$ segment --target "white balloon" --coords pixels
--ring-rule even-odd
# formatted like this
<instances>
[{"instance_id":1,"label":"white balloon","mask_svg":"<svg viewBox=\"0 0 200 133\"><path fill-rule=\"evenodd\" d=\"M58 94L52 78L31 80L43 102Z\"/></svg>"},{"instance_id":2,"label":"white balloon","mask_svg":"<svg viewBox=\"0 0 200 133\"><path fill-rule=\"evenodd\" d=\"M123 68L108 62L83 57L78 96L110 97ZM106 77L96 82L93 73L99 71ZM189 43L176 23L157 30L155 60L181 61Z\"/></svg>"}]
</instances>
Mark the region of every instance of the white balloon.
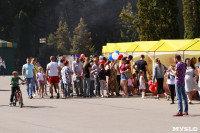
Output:
<instances>
[{"instance_id":1,"label":"white balloon","mask_svg":"<svg viewBox=\"0 0 200 133\"><path fill-rule=\"evenodd\" d=\"M119 53L113 53L112 56L113 59L116 60L117 60L119 55L117 54Z\"/></svg>"}]
</instances>

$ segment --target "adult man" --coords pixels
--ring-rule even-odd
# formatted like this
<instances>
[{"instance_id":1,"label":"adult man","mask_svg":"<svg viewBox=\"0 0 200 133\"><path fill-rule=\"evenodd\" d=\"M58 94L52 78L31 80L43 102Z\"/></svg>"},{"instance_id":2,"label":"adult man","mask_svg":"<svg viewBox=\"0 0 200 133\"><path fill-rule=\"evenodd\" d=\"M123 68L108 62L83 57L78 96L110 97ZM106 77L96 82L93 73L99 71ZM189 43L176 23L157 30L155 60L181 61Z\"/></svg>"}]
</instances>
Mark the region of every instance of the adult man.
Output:
<instances>
[{"instance_id":1,"label":"adult man","mask_svg":"<svg viewBox=\"0 0 200 133\"><path fill-rule=\"evenodd\" d=\"M91 72L94 73L95 87L95 92L97 97L100 96L100 86L99 75L98 77L100 69L99 66L99 61L97 57L95 57L93 61L94 61L94 65L92 67L93 71Z\"/></svg>"},{"instance_id":2,"label":"adult man","mask_svg":"<svg viewBox=\"0 0 200 133\"><path fill-rule=\"evenodd\" d=\"M176 68L175 70L171 70L172 73L176 75L175 80L176 78L175 87L176 93L178 104L178 110L179 110L177 114L173 115L175 116L179 116L188 115L188 104L187 97L185 91L185 80L186 66L181 60L181 56L176 54L174 59L176 63ZM182 100L183 98L185 108L183 114L183 109Z\"/></svg>"},{"instance_id":3,"label":"adult man","mask_svg":"<svg viewBox=\"0 0 200 133\"><path fill-rule=\"evenodd\" d=\"M146 73L147 72L150 74L147 63L144 59L145 57L146 56L142 55L140 56L140 60L136 61L134 65L133 66L133 67L136 71L138 74L138 80L139 78L139 74L140 70L144 71L144 78L146 82L148 81ZM147 83L146 85L146 89L148 87Z\"/></svg>"},{"instance_id":4,"label":"adult man","mask_svg":"<svg viewBox=\"0 0 200 133\"><path fill-rule=\"evenodd\" d=\"M74 74L74 79L73 77L74 81L74 87L76 90L77 97L78 96L83 96L83 79L82 75L83 71L83 66L80 60L78 59L80 58L79 54L76 54L75 57L75 61L73 61L72 66L72 70Z\"/></svg>"},{"instance_id":5,"label":"adult man","mask_svg":"<svg viewBox=\"0 0 200 133\"><path fill-rule=\"evenodd\" d=\"M36 81L36 76L34 68L34 66L35 65L31 64L31 60L32 59L28 58L26 59L27 63L23 65L22 70L22 75L24 78L25 81L26 79L27 90L29 98L31 99L33 98L32 94L34 85L34 81Z\"/></svg>"},{"instance_id":6,"label":"adult man","mask_svg":"<svg viewBox=\"0 0 200 133\"><path fill-rule=\"evenodd\" d=\"M50 59L51 62L48 64L47 65L46 73L47 77L49 80L50 85L50 89L51 97L49 98L53 98L53 85L55 84L57 91L57 98L58 98L60 97L59 92L59 88L58 84L61 77L61 70L57 62L55 62L55 57L53 56L51 56Z\"/></svg>"}]
</instances>

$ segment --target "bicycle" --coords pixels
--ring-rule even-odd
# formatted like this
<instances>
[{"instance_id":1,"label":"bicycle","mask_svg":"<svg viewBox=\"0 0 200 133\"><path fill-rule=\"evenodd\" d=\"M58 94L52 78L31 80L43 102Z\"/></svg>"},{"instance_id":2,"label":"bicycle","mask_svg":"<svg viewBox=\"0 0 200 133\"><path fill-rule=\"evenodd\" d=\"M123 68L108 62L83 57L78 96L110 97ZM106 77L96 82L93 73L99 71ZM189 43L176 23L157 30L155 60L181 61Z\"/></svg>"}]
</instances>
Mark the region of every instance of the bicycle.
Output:
<instances>
[{"instance_id":1,"label":"bicycle","mask_svg":"<svg viewBox=\"0 0 200 133\"><path fill-rule=\"evenodd\" d=\"M16 103L19 102L19 107L22 108L24 104L23 103L22 93L20 87L20 85L24 85L26 83L21 83L19 84L15 84L19 86L14 95L13 104L12 102L13 106L16 106ZM12 83L11 85L13 85Z\"/></svg>"}]
</instances>

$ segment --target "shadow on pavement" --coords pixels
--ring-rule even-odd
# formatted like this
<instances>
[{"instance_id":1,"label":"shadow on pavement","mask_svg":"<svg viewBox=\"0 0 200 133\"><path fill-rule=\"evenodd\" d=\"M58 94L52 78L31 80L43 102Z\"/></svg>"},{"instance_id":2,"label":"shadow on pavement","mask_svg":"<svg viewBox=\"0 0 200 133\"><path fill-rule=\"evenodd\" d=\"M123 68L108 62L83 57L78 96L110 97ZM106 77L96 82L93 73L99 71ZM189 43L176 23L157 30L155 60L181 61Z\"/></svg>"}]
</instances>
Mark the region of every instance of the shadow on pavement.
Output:
<instances>
[{"instance_id":1,"label":"shadow on pavement","mask_svg":"<svg viewBox=\"0 0 200 133\"><path fill-rule=\"evenodd\" d=\"M200 117L200 114L190 114L186 117Z\"/></svg>"},{"instance_id":2,"label":"shadow on pavement","mask_svg":"<svg viewBox=\"0 0 200 133\"><path fill-rule=\"evenodd\" d=\"M49 106L23 106L23 108L55 108L57 107Z\"/></svg>"},{"instance_id":3,"label":"shadow on pavement","mask_svg":"<svg viewBox=\"0 0 200 133\"><path fill-rule=\"evenodd\" d=\"M12 91L10 90L0 90L1 91Z\"/></svg>"}]
</instances>

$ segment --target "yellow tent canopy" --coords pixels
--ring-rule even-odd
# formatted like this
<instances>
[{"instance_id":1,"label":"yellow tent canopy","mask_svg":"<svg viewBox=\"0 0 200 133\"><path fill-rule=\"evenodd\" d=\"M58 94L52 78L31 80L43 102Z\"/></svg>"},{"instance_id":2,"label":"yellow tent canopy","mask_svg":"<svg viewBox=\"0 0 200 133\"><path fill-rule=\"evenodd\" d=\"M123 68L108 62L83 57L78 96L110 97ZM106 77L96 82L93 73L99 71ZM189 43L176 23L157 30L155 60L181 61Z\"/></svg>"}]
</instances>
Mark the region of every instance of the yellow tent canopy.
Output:
<instances>
[{"instance_id":1,"label":"yellow tent canopy","mask_svg":"<svg viewBox=\"0 0 200 133\"><path fill-rule=\"evenodd\" d=\"M197 38L193 40L189 43L180 49L178 50L181 51L200 51L200 38Z\"/></svg>"},{"instance_id":2,"label":"yellow tent canopy","mask_svg":"<svg viewBox=\"0 0 200 133\"><path fill-rule=\"evenodd\" d=\"M193 40L189 39L187 40L161 40L152 47L149 51L150 52L168 52L177 51L192 41Z\"/></svg>"},{"instance_id":3,"label":"yellow tent canopy","mask_svg":"<svg viewBox=\"0 0 200 133\"><path fill-rule=\"evenodd\" d=\"M106 53L106 46L103 46L102 48L102 52L103 54Z\"/></svg>"},{"instance_id":4,"label":"yellow tent canopy","mask_svg":"<svg viewBox=\"0 0 200 133\"><path fill-rule=\"evenodd\" d=\"M116 45L117 45L119 49L118 48L119 52L127 52L127 50L128 50L131 45L132 47L133 42L125 42L121 43L116 43Z\"/></svg>"},{"instance_id":5,"label":"yellow tent canopy","mask_svg":"<svg viewBox=\"0 0 200 133\"><path fill-rule=\"evenodd\" d=\"M158 41L136 41L138 42L134 42L138 44L137 48L132 52L146 52L150 50L157 42L158 44Z\"/></svg>"},{"instance_id":6,"label":"yellow tent canopy","mask_svg":"<svg viewBox=\"0 0 200 133\"><path fill-rule=\"evenodd\" d=\"M116 44L117 43L107 43L107 47L106 45L107 49L106 47L106 53L111 53L117 50L121 50L120 49Z\"/></svg>"},{"instance_id":7,"label":"yellow tent canopy","mask_svg":"<svg viewBox=\"0 0 200 133\"><path fill-rule=\"evenodd\" d=\"M134 52L135 50L138 46L139 45L135 42L134 41L130 47L129 45L129 49L128 47L127 52Z\"/></svg>"}]
</instances>

